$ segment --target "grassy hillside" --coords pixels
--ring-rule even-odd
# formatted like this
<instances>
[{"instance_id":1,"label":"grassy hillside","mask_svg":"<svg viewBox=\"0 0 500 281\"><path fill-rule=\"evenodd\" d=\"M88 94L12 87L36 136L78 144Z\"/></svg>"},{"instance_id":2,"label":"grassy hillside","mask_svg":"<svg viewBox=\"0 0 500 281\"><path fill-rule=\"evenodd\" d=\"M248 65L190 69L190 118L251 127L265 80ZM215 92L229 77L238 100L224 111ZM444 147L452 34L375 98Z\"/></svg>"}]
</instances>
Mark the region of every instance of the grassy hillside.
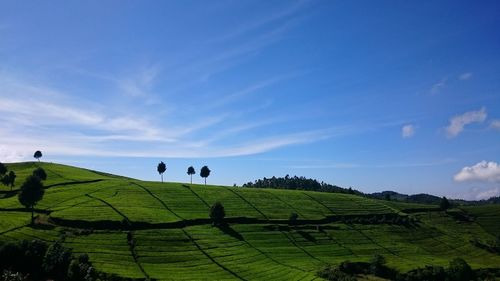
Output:
<instances>
[{"instance_id":1,"label":"grassy hillside","mask_svg":"<svg viewBox=\"0 0 500 281\"><path fill-rule=\"evenodd\" d=\"M36 238L48 241L61 240L76 253L88 253L92 261L99 270L137 279L151 278L165 280L233 279L250 280L317 280L315 273L323 265L331 263L336 264L346 260L367 261L375 254L383 254L391 267L404 271L427 265L446 265L452 257L462 257L476 268L500 267L500 256L474 245L471 241L490 242L498 232L499 209L475 207L468 207L466 211L477 218L472 221L463 221L430 205L391 202L344 194L268 189L250 189L170 183L146 182L58 164L30 163L7 164L9 170L14 170L18 176L14 190L4 187L0 187L0 241L7 241ZM48 175L44 199L37 206L43 225L29 226L30 214L23 210L17 199L16 190L36 166L44 168ZM224 206L231 227L222 229L210 226L209 207L219 200ZM299 214L298 226L287 226L290 213ZM409 215L416 220L410 224L402 223Z\"/></svg>"}]
</instances>

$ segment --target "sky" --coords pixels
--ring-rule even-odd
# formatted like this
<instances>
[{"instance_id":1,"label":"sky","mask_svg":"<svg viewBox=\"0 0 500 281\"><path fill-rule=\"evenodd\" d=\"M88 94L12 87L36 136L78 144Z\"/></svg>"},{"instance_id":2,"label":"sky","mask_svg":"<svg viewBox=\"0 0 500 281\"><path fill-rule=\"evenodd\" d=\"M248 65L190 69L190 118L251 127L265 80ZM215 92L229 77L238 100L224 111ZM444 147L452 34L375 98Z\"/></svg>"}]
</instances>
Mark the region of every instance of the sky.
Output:
<instances>
[{"instance_id":1,"label":"sky","mask_svg":"<svg viewBox=\"0 0 500 281\"><path fill-rule=\"evenodd\" d=\"M162 160L168 165L164 177L168 181L188 182L187 167L193 165L197 172L205 164L213 171L207 181L211 184L238 185L264 177L292 175L304 176L366 192L393 190L406 194L427 193L455 198L482 199L500 194L500 1L336 1L322 0L300 1L187 1L0 1L0 162L32 161L35 149L43 152L43 161L69 164L147 180L160 180L155 166ZM203 182L197 173L193 181Z\"/></svg>"}]
</instances>

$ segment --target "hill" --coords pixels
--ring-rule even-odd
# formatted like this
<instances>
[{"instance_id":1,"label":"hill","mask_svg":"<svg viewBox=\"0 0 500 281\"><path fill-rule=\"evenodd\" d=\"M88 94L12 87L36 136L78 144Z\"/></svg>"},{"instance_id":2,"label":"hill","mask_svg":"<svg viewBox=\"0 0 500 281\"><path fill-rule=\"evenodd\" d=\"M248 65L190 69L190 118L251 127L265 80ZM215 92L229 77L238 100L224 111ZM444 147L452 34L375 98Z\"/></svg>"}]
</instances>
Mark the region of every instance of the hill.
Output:
<instances>
[{"instance_id":1,"label":"hill","mask_svg":"<svg viewBox=\"0 0 500 281\"><path fill-rule=\"evenodd\" d=\"M498 210L473 206L444 212L431 205L379 200L348 194L262 188L258 189L173 183L148 182L59 164L29 162L6 165L9 170L14 170L18 176L13 192L1 186L0 203L0 242L35 238L50 242L59 241L77 253L87 253L98 270L128 278L168 280L219 280L230 279L253 280L315 280L318 269L327 264L338 264L345 260L358 261L369 261L375 253L386 257L388 266L403 272L428 265L446 266L453 257L463 257L473 268L499 268L500 256L484 246L491 245L500 232L498 228ZM29 225L30 214L18 203L16 192L23 180L38 166L46 170L48 175L44 199L37 205L38 225ZM229 227L212 227L209 215L210 206L217 200L224 205ZM289 216L293 213L298 214L298 221L290 226Z\"/></svg>"}]
</instances>

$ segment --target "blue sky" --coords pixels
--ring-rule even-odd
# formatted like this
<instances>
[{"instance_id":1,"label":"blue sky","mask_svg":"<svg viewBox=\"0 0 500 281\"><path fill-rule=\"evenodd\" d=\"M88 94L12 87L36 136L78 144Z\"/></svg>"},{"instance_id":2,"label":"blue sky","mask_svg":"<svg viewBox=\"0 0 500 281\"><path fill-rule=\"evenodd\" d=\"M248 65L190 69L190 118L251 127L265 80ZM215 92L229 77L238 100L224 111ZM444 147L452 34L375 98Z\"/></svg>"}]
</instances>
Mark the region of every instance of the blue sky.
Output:
<instances>
[{"instance_id":1,"label":"blue sky","mask_svg":"<svg viewBox=\"0 0 500 281\"><path fill-rule=\"evenodd\" d=\"M44 151L44 160L71 164L144 179L159 180L155 165L161 160L167 164L166 180L187 182L186 167L207 165L213 170L208 183L237 185L266 176L302 175L367 192L394 190L405 193L423 192L460 198L479 199L500 194L500 4L495 1L317 1L100 1L0 2L0 162L31 160L35 149Z\"/></svg>"}]
</instances>

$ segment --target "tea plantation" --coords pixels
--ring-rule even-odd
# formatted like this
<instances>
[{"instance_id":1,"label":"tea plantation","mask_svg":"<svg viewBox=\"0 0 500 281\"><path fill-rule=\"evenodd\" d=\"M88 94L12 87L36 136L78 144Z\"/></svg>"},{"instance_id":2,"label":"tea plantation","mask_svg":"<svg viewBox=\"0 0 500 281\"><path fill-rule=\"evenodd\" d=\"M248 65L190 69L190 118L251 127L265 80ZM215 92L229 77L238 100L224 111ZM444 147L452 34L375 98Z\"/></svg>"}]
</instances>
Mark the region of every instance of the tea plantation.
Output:
<instances>
[{"instance_id":1,"label":"tea plantation","mask_svg":"<svg viewBox=\"0 0 500 281\"><path fill-rule=\"evenodd\" d=\"M500 233L500 209L498 205L467 207L443 211L432 205L410 204L370 199L356 195L271 189L256 189L176 183L147 182L59 164L27 162L8 164L7 168L18 175L14 189L0 186L0 243L35 238L50 242L61 241L76 253L87 253L97 270L136 279L181 280L320 280L316 273L325 264L338 264L343 261L369 261L374 254L384 255L389 266L403 272L428 265L446 266L452 258L462 257L474 268L500 268L500 255L477 245L490 245ZM27 176L39 165L47 172L45 196L36 207L37 223L30 226L30 214L19 202L17 196L18 188ZM229 227L213 227L209 217L209 208L217 201L223 203ZM289 216L293 213L298 214L298 220L290 226Z\"/></svg>"}]
</instances>

